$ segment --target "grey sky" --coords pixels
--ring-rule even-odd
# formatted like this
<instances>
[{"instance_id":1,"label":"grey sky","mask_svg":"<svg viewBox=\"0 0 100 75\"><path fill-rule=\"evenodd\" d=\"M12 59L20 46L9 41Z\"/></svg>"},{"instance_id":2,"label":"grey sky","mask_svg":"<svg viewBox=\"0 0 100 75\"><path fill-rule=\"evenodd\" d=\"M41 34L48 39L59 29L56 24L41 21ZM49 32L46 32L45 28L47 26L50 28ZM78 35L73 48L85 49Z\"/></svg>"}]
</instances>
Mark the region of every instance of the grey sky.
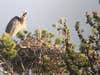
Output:
<instances>
[{"instance_id":1,"label":"grey sky","mask_svg":"<svg viewBox=\"0 0 100 75\"><path fill-rule=\"evenodd\" d=\"M36 25L40 25L41 28L49 28L47 29L52 30L52 26L50 26L54 23L56 23L59 18L65 16L63 17L67 17L68 21L68 22L70 25L71 31L73 36L72 37L76 43L78 41L74 39L74 38L78 39L76 37L76 33L74 29L74 25L77 20L80 20L85 22L85 16L84 18L85 12L86 10L90 10L90 11L94 10L98 10L100 13L100 5L98 4L98 0L1 0L0 3L0 34L4 32L6 26L13 16L14 17L16 15L21 16L24 9L27 9L29 12L27 21L27 25L29 30L32 31L38 26ZM87 26L86 29L88 29ZM84 25L83 27L85 27Z\"/></svg>"},{"instance_id":2,"label":"grey sky","mask_svg":"<svg viewBox=\"0 0 100 75\"><path fill-rule=\"evenodd\" d=\"M60 17L64 16L68 18L69 23L70 23L72 27L74 23L74 22L81 19L80 18L80 17L85 15L80 15L83 14L84 14L86 10L96 10L94 9L100 10L97 0L74 0L76 1L72 0L1 0L0 3L0 23L1 27L0 29L0 33L4 32L4 30L6 26L10 19L16 15L21 16L22 13L24 9L27 9L29 11L27 23L28 24L28 28L31 30L33 30L36 25L40 25L43 28L47 27L47 28L51 27L51 25L57 21Z\"/></svg>"}]
</instances>

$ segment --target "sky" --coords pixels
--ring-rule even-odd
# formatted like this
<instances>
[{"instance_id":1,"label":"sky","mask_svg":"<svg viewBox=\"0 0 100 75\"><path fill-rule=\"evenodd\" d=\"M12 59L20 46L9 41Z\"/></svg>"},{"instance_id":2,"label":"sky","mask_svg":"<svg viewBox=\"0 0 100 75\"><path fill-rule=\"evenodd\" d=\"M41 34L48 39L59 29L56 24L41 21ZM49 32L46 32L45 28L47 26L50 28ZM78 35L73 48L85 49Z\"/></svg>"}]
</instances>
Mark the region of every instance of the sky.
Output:
<instances>
[{"instance_id":1,"label":"sky","mask_svg":"<svg viewBox=\"0 0 100 75\"><path fill-rule=\"evenodd\" d=\"M27 24L27 28L28 26L29 31L33 32L35 28L37 28L38 24L41 28L45 29L46 28L52 31L53 30L52 25L53 24L57 22L60 17L66 17L71 30L72 39L74 42L78 42L80 41L75 39L79 38L75 36L77 35L74 28L74 26L76 21L80 21L85 22L85 12L88 10L92 11L91 12L95 10L98 10L100 14L100 5L98 4L98 0L1 0L0 3L0 34L4 33L6 27L9 21L15 16L21 16L24 10L27 9L28 11ZM87 31L88 29L88 27L84 26L84 23L83 25L83 29L84 27ZM87 33L89 33L88 31Z\"/></svg>"},{"instance_id":2,"label":"sky","mask_svg":"<svg viewBox=\"0 0 100 75\"><path fill-rule=\"evenodd\" d=\"M21 16L23 12L24 9L27 9L29 13L28 16L27 21L27 25L30 31L35 30L33 29L37 27L37 25L40 25L41 28L51 28L51 26L52 24L57 22L57 20L61 17L65 17L67 18L69 23L70 23L72 27L74 23L75 24L76 21L82 19L82 17L83 17L86 10L91 10L89 11L96 10L100 10L100 5L98 5L98 1L96 0L74 0L76 1L70 0L1 0L0 3L0 33L3 33L5 29L6 26L11 19L12 18L15 16Z\"/></svg>"}]
</instances>

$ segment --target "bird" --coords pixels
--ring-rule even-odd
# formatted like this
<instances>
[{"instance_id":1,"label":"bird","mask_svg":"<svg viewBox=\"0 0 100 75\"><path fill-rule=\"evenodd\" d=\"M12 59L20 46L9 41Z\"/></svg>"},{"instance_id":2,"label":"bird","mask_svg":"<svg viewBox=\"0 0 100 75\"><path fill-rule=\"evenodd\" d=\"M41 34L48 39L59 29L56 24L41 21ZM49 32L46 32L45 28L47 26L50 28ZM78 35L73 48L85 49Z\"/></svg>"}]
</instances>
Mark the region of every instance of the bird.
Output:
<instances>
[{"instance_id":1,"label":"bird","mask_svg":"<svg viewBox=\"0 0 100 75\"><path fill-rule=\"evenodd\" d=\"M24 10L24 11L21 17L17 16L16 16L11 19L7 25L5 32L11 36L12 37L17 36L15 35L26 27L26 26L27 12L28 14L27 10Z\"/></svg>"}]
</instances>

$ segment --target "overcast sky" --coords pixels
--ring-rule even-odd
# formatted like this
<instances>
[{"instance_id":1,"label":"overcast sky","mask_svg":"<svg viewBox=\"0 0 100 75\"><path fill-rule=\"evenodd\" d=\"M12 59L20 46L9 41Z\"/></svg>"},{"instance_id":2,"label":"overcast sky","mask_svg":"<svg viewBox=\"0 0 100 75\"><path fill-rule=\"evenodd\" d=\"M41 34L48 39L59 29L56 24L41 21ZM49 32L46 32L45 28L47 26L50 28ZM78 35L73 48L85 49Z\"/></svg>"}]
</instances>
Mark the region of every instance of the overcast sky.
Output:
<instances>
[{"instance_id":1,"label":"overcast sky","mask_svg":"<svg viewBox=\"0 0 100 75\"><path fill-rule=\"evenodd\" d=\"M29 13L28 15L27 24L29 30L32 31L38 26L36 25L40 25L41 28L49 28L47 29L52 30L52 24L56 23L59 18L64 16L65 17L67 18L68 22L70 25L71 31L73 36L72 36L74 40L76 42L78 41L74 39L75 37L76 39L76 33L74 29L75 22L78 20L80 20L84 22L85 22L85 15L84 17L86 10L94 11L92 10L98 10L100 13L100 5L98 4L98 0L1 0L0 3L0 34L3 33L6 27L6 26L11 19L12 18L17 15L17 16L21 16L23 12L24 9L27 9ZM88 29L88 27L85 28ZM83 27L85 27L84 25Z\"/></svg>"},{"instance_id":2,"label":"overcast sky","mask_svg":"<svg viewBox=\"0 0 100 75\"><path fill-rule=\"evenodd\" d=\"M1 0L0 3L0 26L1 24L0 29L0 33L4 32L6 26L11 19L12 17L17 16L15 15L21 16L24 9L27 9L29 12L27 22L29 30L33 30L36 25L40 25L43 28L47 28L51 27L52 24L56 22L59 18L64 16L67 17L68 20L71 25L71 27L73 26L74 22L81 19L82 17L80 16L84 16L85 11L88 10L100 10L100 4L99 6L97 0L74 0L76 1L72 0Z\"/></svg>"}]
</instances>

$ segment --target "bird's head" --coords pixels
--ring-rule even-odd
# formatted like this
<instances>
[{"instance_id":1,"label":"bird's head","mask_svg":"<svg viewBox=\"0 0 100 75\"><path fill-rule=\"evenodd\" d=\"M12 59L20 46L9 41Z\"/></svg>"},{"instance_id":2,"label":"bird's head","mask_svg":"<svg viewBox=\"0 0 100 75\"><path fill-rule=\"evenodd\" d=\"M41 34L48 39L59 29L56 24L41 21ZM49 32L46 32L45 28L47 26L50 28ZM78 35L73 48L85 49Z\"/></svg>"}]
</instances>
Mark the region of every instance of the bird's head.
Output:
<instances>
[{"instance_id":1,"label":"bird's head","mask_svg":"<svg viewBox=\"0 0 100 75\"><path fill-rule=\"evenodd\" d=\"M22 16L22 18L26 18L28 13L27 9L26 11L25 9Z\"/></svg>"}]
</instances>

